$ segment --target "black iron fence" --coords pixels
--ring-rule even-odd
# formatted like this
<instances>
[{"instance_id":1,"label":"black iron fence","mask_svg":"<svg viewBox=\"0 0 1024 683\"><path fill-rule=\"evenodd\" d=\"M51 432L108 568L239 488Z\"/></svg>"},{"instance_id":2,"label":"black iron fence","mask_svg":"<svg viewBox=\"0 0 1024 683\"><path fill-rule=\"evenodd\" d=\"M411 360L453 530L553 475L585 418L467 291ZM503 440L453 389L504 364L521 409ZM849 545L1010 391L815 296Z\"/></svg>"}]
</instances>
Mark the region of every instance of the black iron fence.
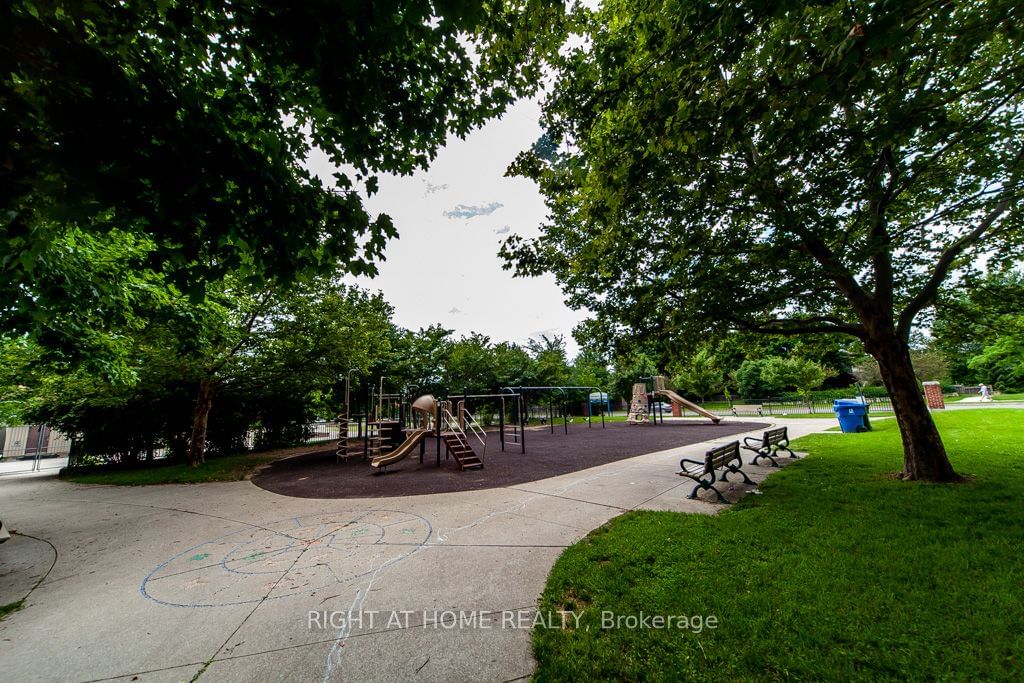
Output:
<instances>
[{"instance_id":1,"label":"black iron fence","mask_svg":"<svg viewBox=\"0 0 1024 683\"><path fill-rule=\"evenodd\" d=\"M254 452L263 450L329 443L340 439L341 435L339 423L333 420L323 420L307 424L299 437L290 439L283 443L276 442L270 443L267 433L259 429L250 430L241 442L245 450ZM59 463L53 466L56 470L63 466L74 467L93 466L122 460L112 455L105 456L92 454L73 453L69 459L68 453L63 453ZM170 449L163 447L154 448L151 458L148 453L140 453L131 459L138 466L144 466L148 463L165 464L173 455ZM350 429L354 435L355 426L350 424ZM0 475L4 472L0 465ZM44 463L43 468L50 467Z\"/></svg>"}]
</instances>

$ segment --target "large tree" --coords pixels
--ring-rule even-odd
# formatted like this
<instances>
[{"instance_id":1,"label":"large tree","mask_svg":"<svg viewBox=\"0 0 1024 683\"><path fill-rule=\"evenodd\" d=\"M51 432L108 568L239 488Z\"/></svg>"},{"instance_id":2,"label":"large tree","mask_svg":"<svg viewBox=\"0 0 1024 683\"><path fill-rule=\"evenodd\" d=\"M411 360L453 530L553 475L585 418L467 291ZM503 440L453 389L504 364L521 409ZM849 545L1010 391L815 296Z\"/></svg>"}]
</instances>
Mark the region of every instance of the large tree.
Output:
<instances>
[{"instance_id":1,"label":"large tree","mask_svg":"<svg viewBox=\"0 0 1024 683\"><path fill-rule=\"evenodd\" d=\"M252 290L230 278L214 287L200 304L178 295L150 314L144 328L121 327L111 332L127 350L124 363L136 381L111 381L106 371L85 364L69 365L47 357L25 337L0 338L0 400L16 399L22 419L48 424L74 436L79 453L129 460L163 446L197 466L203 463L211 441L220 453L242 448L248 431L256 430L263 445L282 443L302 436L308 422L336 411L338 381L351 368L367 368L388 356L391 307L379 296L336 284L330 277L305 280L286 290Z\"/></svg>"},{"instance_id":2,"label":"large tree","mask_svg":"<svg viewBox=\"0 0 1024 683\"><path fill-rule=\"evenodd\" d=\"M370 273L395 227L386 215L370 216L359 193L375 193L378 173L407 174L426 166L449 135L462 135L497 113L538 79L527 57L534 45L517 37L521 22L561 13L551 2L530 2L538 12L523 15L516 0L422 0L275 2L224 0L108 3L13 0L0 8L0 325L45 337L67 331L73 347L74 330L52 324L50 309L63 310L74 295L62 288L33 286L49 276L48 253L69 225L94 236L116 229L152 243L147 266L162 271L197 300L223 274L237 271L250 280L288 280L303 271ZM319 153L338 169L331 179L317 177L305 162ZM102 284L79 307L109 306Z\"/></svg>"},{"instance_id":3,"label":"large tree","mask_svg":"<svg viewBox=\"0 0 1024 683\"><path fill-rule=\"evenodd\" d=\"M550 58L557 79L544 105L547 138L518 159L513 170L538 180L552 214L539 239L508 241L503 252L521 273L555 272L574 304L592 307L603 321L631 324L635 334L713 334L723 326L776 334L841 333L856 336L878 362L892 399L904 446L903 478L942 481L957 479L915 379L907 342L916 317L933 304L942 283L957 279L963 265L988 252L994 263L1019 256L1024 127L1021 107L1024 88L1024 18L1018 1L738 2L607 0L597 12L577 11L571 45Z\"/></svg>"}]
</instances>

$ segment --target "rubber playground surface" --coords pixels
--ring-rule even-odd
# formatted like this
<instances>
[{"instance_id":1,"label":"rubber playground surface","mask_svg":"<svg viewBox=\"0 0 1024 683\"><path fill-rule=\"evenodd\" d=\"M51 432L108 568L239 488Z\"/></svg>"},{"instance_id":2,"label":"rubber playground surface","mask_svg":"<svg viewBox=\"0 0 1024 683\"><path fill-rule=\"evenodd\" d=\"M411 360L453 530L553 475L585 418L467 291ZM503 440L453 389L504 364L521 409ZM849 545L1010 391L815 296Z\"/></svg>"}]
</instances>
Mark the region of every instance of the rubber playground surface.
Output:
<instances>
[{"instance_id":1,"label":"rubber playground surface","mask_svg":"<svg viewBox=\"0 0 1024 683\"><path fill-rule=\"evenodd\" d=\"M701 420L666 420L664 424L640 426L618 422L588 427L586 423L569 424L567 435L561 422L555 424L554 433L547 427L529 427L525 436L526 453L521 453L518 444L507 444L505 452L501 452L497 433L489 433L483 469L460 471L455 459L445 459L445 447L441 444L441 466L437 468L437 447L435 438L426 439L422 465L418 450L403 460L388 467L387 473L379 474L360 456L351 457L347 462L337 463L333 449L277 461L255 475L251 481L259 487L278 494L294 497L330 499L392 497L487 489L539 480L641 455L706 441L721 439L767 426L764 422L725 421L717 426Z\"/></svg>"}]
</instances>

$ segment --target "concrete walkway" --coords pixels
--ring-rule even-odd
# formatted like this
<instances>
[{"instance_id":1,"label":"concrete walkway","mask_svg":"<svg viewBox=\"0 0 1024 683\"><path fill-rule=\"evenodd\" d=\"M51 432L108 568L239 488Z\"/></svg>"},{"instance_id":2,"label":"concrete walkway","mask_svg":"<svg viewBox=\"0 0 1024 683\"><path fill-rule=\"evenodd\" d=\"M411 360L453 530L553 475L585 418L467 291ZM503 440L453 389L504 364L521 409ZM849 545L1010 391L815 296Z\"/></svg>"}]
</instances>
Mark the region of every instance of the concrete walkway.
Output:
<instances>
[{"instance_id":1,"label":"concrete walkway","mask_svg":"<svg viewBox=\"0 0 1024 683\"><path fill-rule=\"evenodd\" d=\"M0 622L0 679L13 681L366 680L517 680L533 673L529 633L549 570L563 549L618 514L637 508L709 513L722 509L708 500L686 500L691 484L676 475L679 457L700 457L708 443L640 456L552 478L498 489L382 499L320 500L283 497L245 482L157 487L88 487L63 483L50 476L7 477L0 481L0 516L20 534L0 548L0 605L18 600L44 575L24 608ZM834 418L788 420L792 437L833 427ZM745 467L756 482L771 473L771 468ZM736 486L729 498L742 497L750 487Z\"/></svg>"}]
</instances>

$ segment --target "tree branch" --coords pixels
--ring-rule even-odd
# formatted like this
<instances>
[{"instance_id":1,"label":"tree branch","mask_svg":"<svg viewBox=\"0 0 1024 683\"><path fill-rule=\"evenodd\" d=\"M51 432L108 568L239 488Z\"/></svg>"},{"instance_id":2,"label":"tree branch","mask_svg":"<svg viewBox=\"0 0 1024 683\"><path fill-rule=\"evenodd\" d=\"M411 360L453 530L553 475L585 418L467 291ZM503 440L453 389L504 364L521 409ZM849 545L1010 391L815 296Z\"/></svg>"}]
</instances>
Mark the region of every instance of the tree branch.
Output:
<instances>
[{"instance_id":1,"label":"tree branch","mask_svg":"<svg viewBox=\"0 0 1024 683\"><path fill-rule=\"evenodd\" d=\"M268 288L263 294L260 300L244 324L244 329L240 338L236 343L220 360L220 361L211 367L209 374L212 375L222 368L241 348L246 341L250 338L253 326L258 318L265 312L265 308L271 296L271 292Z\"/></svg>"},{"instance_id":2,"label":"tree branch","mask_svg":"<svg viewBox=\"0 0 1024 683\"><path fill-rule=\"evenodd\" d=\"M863 339L866 333L862 325L842 322L827 316L806 318L778 319L756 323L727 315L727 320L740 329L750 332L765 334L791 335L814 334L844 334Z\"/></svg>"},{"instance_id":3,"label":"tree branch","mask_svg":"<svg viewBox=\"0 0 1024 683\"><path fill-rule=\"evenodd\" d=\"M942 252L931 276L915 297L910 301L899 315L897 333L903 339L907 339L913 320L920 311L934 302L940 286L947 276L956 259L970 246L980 240L993 224L1010 207L1010 197L1004 197L975 228L952 243Z\"/></svg>"}]
</instances>

